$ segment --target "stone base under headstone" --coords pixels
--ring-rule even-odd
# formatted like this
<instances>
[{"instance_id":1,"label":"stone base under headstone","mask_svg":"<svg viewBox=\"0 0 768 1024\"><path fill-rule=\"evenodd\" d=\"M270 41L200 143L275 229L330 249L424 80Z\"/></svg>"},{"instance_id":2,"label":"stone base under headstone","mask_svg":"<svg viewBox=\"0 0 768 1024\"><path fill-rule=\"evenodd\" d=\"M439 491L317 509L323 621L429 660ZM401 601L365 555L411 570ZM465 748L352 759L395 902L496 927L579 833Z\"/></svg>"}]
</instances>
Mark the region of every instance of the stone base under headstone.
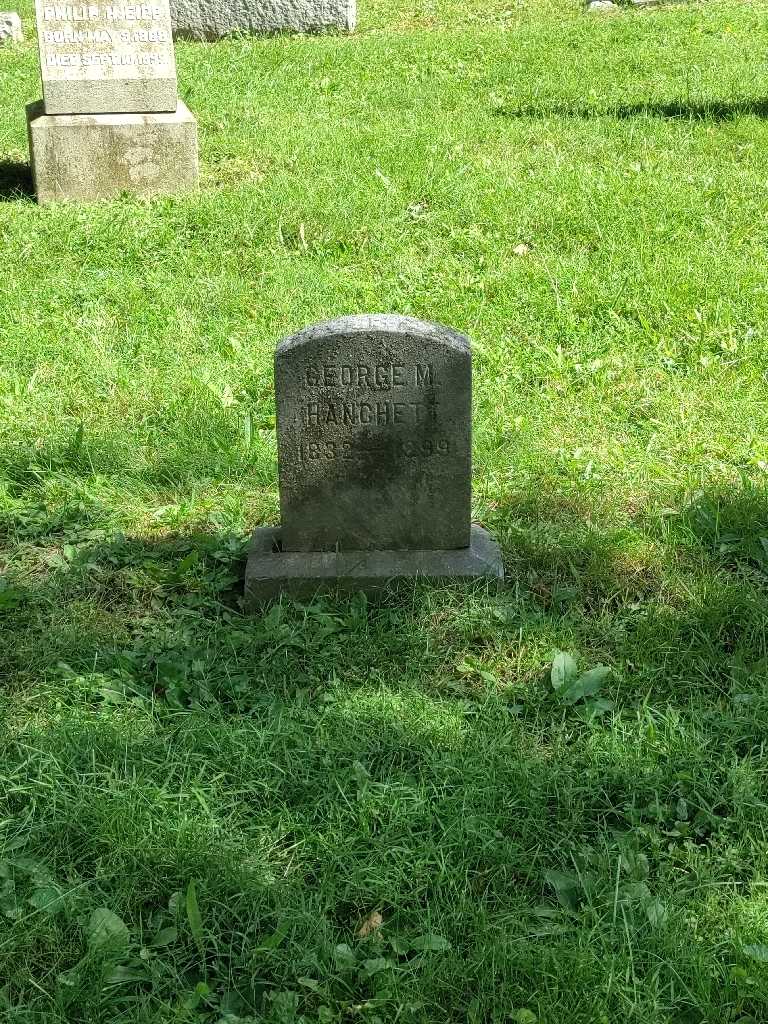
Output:
<instances>
[{"instance_id":1,"label":"stone base under headstone","mask_svg":"<svg viewBox=\"0 0 768 1024\"><path fill-rule=\"evenodd\" d=\"M60 200L93 201L109 198L124 192L150 196L190 191L196 187L198 179L198 152L196 119L181 101L173 113L46 115L41 101L27 106L28 134L33 177L38 200L42 204Z\"/></svg>"},{"instance_id":2,"label":"stone base under headstone","mask_svg":"<svg viewBox=\"0 0 768 1024\"><path fill-rule=\"evenodd\" d=\"M174 32L177 37L205 40L214 40L234 34L248 35L284 32L319 32L331 30L353 31L356 23L356 0L170 0Z\"/></svg>"},{"instance_id":3,"label":"stone base under headstone","mask_svg":"<svg viewBox=\"0 0 768 1024\"><path fill-rule=\"evenodd\" d=\"M278 598L282 593L297 598L310 598L319 591L365 592L370 593L383 590L391 583L404 580L426 579L432 581L448 581L458 579L485 580L498 587L503 582L503 564L499 546L482 527L472 525L470 546L464 549L441 551L415 550L347 552L283 552L280 547L280 528L259 528L253 536L245 574L245 601L247 607Z\"/></svg>"}]
</instances>

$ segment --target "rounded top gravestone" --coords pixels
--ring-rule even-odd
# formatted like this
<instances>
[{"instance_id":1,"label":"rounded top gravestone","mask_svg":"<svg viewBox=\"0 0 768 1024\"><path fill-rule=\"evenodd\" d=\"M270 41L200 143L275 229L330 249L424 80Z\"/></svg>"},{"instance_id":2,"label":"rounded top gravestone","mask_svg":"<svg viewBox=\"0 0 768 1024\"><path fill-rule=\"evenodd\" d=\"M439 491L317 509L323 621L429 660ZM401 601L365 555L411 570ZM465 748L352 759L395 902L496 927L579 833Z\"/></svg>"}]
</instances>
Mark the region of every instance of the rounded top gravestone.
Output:
<instances>
[{"instance_id":1,"label":"rounded top gravestone","mask_svg":"<svg viewBox=\"0 0 768 1024\"><path fill-rule=\"evenodd\" d=\"M469 547L471 520L471 356L468 338L444 326L393 315L350 316L311 327L281 342L275 354L275 377L283 551L451 550Z\"/></svg>"}]
</instances>

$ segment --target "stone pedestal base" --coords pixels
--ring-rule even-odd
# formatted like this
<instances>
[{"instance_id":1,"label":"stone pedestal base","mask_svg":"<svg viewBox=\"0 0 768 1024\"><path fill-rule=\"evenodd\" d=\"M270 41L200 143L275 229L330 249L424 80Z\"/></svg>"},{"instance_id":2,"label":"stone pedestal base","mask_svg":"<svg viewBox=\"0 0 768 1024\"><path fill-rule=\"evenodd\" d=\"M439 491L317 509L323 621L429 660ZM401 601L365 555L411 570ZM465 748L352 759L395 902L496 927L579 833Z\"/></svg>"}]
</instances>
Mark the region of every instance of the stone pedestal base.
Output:
<instances>
[{"instance_id":1,"label":"stone pedestal base","mask_svg":"<svg viewBox=\"0 0 768 1024\"><path fill-rule=\"evenodd\" d=\"M86 202L109 198L123 192L149 196L189 191L196 187L198 178L197 126L194 117L182 102L174 113L132 114L46 115L41 101L27 106L28 135L33 178L38 201L42 204L60 200L72 200Z\"/></svg>"},{"instance_id":2,"label":"stone pedestal base","mask_svg":"<svg viewBox=\"0 0 768 1024\"><path fill-rule=\"evenodd\" d=\"M251 608L264 601L275 599L283 594L302 599L310 598L319 591L365 592L370 593L383 590L391 582L418 578L445 582L458 579L483 579L499 588L503 580L503 565L499 546L482 527L472 526L470 547L464 549L440 551L294 552L283 552L280 548L280 528L260 528L254 533L245 574L245 603Z\"/></svg>"}]
</instances>

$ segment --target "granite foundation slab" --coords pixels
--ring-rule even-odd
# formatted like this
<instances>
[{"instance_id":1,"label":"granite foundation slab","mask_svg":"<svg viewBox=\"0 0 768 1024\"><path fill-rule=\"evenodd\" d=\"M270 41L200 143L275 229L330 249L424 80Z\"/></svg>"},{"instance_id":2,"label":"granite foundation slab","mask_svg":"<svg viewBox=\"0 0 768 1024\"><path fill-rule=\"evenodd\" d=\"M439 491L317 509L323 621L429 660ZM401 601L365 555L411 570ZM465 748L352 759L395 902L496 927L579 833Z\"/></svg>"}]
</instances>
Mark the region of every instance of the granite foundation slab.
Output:
<instances>
[{"instance_id":1,"label":"granite foundation slab","mask_svg":"<svg viewBox=\"0 0 768 1024\"><path fill-rule=\"evenodd\" d=\"M332 30L353 31L356 23L356 0L171 0L171 11L174 33L177 37L201 40L213 40L236 34L256 35L283 32L320 32Z\"/></svg>"},{"instance_id":2,"label":"granite foundation slab","mask_svg":"<svg viewBox=\"0 0 768 1024\"><path fill-rule=\"evenodd\" d=\"M38 200L42 204L58 201L94 201L111 198L123 192L147 196L188 192L196 187L198 179L197 121L181 101L175 112L150 114L47 115L42 103L38 102L27 107L27 122L33 178Z\"/></svg>"},{"instance_id":3,"label":"granite foundation slab","mask_svg":"<svg viewBox=\"0 0 768 1024\"><path fill-rule=\"evenodd\" d=\"M482 527L475 525L471 528L470 547L453 550L413 550L346 552L287 552L281 550L281 531L279 527L257 529L253 536L245 574L245 604L252 607L262 602L277 599L283 594L300 599L309 599L319 592L357 592L376 593L399 581L420 579L435 582L458 580L484 580L498 588L503 582L503 563L499 546Z\"/></svg>"}]
</instances>

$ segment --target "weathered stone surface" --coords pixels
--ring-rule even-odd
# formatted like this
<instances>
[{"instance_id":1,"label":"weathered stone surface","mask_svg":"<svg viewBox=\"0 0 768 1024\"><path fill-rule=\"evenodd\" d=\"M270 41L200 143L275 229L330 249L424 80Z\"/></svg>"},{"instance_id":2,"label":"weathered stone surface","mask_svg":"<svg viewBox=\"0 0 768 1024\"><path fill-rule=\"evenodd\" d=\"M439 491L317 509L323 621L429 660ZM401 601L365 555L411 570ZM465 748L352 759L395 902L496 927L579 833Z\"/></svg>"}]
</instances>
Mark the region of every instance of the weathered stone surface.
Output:
<instances>
[{"instance_id":1,"label":"weathered stone surface","mask_svg":"<svg viewBox=\"0 0 768 1024\"><path fill-rule=\"evenodd\" d=\"M275 377L283 549L287 551L444 550L469 546L471 503L471 356L468 338L444 327L398 316L353 316L311 327L281 342L275 356Z\"/></svg>"},{"instance_id":2,"label":"weathered stone surface","mask_svg":"<svg viewBox=\"0 0 768 1024\"><path fill-rule=\"evenodd\" d=\"M39 102L27 107L28 132L33 175L38 201L44 203L60 200L92 201L111 197L123 191L149 196L187 191L196 187L198 175L196 120L181 101L176 112L151 114L49 115L44 113L43 104Z\"/></svg>"},{"instance_id":3,"label":"weathered stone surface","mask_svg":"<svg viewBox=\"0 0 768 1024\"><path fill-rule=\"evenodd\" d=\"M19 15L15 12L0 12L0 45L6 43L19 42L23 40L22 24Z\"/></svg>"},{"instance_id":4,"label":"weathered stone surface","mask_svg":"<svg viewBox=\"0 0 768 1024\"><path fill-rule=\"evenodd\" d=\"M199 39L217 39L234 33L257 34L285 31L312 32L334 29L353 31L356 23L356 0L171 0L171 9L175 34L180 37Z\"/></svg>"},{"instance_id":5,"label":"weathered stone surface","mask_svg":"<svg viewBox=\"0 0 768 1024\"><path fill-rule=\"evenodd\" d=\"M591 0L587 5L587 9L588 13L597 13L608 14L619 13L619 7L610 0Z\"/></svg>"},{"instance_id":6,"label":"weathered stone surface","mask_svg":"<svg viewBox=\"0 0 768 1024\"><path fill-rule=\"evenodd\" d=\"M250 607L285 593L304 599L319 591L378 591L397 579L480 579L498 587L504 577L500 549L483 528L471 525L471 355L469 339L445 327L397 315L347 317L311 327L281 342L274 357L282 527L257 529L246 568L245 599Z\"/></svg>"},{"instance_id":7,"label":"weathered stone surface","mask_svg":"<svg viewBox=\"0 0 768 1024\"><path fill-rule=\"evenodd\" d=\"M44 0L36 0L36 9L44 103L46 114L164 112L176 111L177 87L169 4L167 0L154 0L150 3L110 3L54 4Z\"/></svg>"},{"instance_id":8,"label":"weathered stone surface","mask_svg":"<svg viewBox=\"0 0 768 1024\"><path fill-rule=\"evenodd\" d=\"M256 607L260 602L277 599L284 592L297 599L309 599L319 591L328 591L376 593L385 589L395 581L406 579L420 579L439 582L463 579L484 581L498 589L503 580L503 566L499 546L483 528L472 526L469 547L450 551L396 551L291 553L280 551L280 531L270 528L257 530L253 538L245 575L245 606Z\"/></svg>"}]
</instances>

